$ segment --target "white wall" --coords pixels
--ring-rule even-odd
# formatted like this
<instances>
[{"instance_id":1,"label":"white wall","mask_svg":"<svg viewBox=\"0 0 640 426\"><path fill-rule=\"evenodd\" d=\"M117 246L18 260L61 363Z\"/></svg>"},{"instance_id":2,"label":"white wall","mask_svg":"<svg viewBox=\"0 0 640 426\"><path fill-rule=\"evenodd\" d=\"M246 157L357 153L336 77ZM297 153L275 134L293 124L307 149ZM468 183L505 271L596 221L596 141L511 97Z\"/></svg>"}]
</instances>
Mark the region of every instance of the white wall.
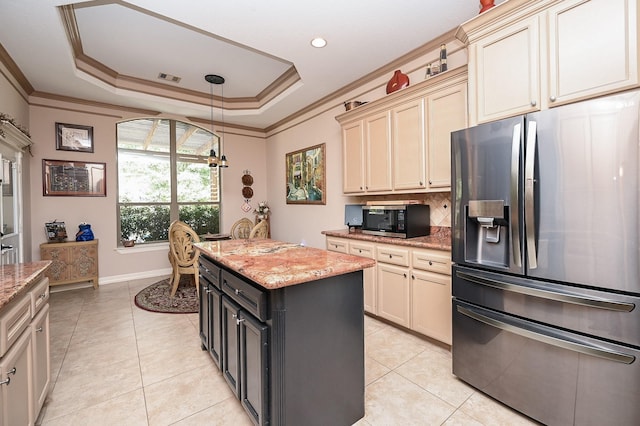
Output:
<instances>
[{"instance_id":1,"label":"white wall","mask_svg":"<svg viewBox=\"0 0 640 426\"><path fill-rule=\"evenodd\" d=\"M52 101L48 106L45 100L33 104L30 111L31 132L34 142L31 174L31 209L26 225L33 228L31 257L35 260L40 258L39 245L46 241L43 224L55 219L65 222L69 240L74 240L80 222L90 223L95 236L99 241L99 280L101 284L164 274L170 271L166 244L162 244L153 251L148 245L117 249L119 238L117 234L116 209L117 197L116 134L116 123L125 119L137 118L128 113L114 109L106 109ZM243 169L250 169L255 179L254 189L256 196L266 198L266 187L264 154L265 149L265 138L228 133L225 138L224 149L232 166L222 171L222 191L223 197L221 230L228 230L233 222L245 214L239 209L243 200L240 192L242 187L241 178ZM70 160L106 163L107 197L42 196L42 159ZM59 151L55 148L55 122L93 126L94 153ZM168 117L187 121L184 117Z\"/></svg>"}]
</instances>

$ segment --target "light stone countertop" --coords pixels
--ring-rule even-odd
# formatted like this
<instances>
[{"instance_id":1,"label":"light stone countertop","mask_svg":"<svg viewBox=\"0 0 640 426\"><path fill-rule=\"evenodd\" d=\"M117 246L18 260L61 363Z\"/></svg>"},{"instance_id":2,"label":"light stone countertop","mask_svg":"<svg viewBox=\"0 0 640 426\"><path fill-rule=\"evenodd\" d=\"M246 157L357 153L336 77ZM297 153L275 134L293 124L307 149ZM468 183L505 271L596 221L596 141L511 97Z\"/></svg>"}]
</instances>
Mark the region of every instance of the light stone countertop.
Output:
<instances>
[{"instance_id":1,"label":"light stone countertop","mask_svg":"<svg viewBox=\"0 0 640 426\"><path fill-rule=\"evenodd\" d=\"M202 253L230 269L242 275L263 287L270 290L317 280L361 270L376 265L374 260L362 257L328 251L270 239L260 239L242 240L207 241L194 244Z\"/></svg>"},{"instance_id":2,"label":"light stone countertop","mask_svg":"<svg viewBox=\"0 0 640 426\"><path fill-rule=\"evenodd\" d=\"M416 248L437 249L435 250L451 251L451 228L445 227L431 226L430 235L422 237L418 237L405 239L365 234L360 230L352 231L345 229L330 231L321 231L326 236L351 239L386 244L390 244Z\"/></svg>"},{"instance_id":3,"label":"light stone countertop","mask_svg":"<svg viewBox=\"0 0 640 426\"><path fill-rule=\"evenodd\" d=\"M33 284L36 284L36 278L50 266L51 261L40 261L25 263L4 265L0 266L0 310L6 306L12 300L28 291Z\"/></svg>"}]
</instances>

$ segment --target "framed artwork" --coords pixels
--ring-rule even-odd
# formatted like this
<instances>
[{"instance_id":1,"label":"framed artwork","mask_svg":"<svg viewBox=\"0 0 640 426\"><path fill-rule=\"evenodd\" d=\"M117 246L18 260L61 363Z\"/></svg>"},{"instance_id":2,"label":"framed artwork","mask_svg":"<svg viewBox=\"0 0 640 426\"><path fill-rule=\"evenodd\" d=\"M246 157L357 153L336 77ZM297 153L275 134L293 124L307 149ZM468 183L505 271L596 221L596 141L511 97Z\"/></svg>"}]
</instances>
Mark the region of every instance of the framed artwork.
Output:
<instances>
[{"instance_id":1,"label":"framed artwork","mask_svg":"<svg viewBox=\"0 0 640 426\"><path fill-rule=\"evenodd\" d=\"M55 123L56 131L56 149L59 150L85 152L94 153L93 138L93 128L94 127L61 123Z\"/></svg>"},{"instance_id":2,"label":"framed artwork","mask_svg":"<svg viewBox=\"0 0 640 426\"><path fill-rule=\"evenodd\" d=\"M100 163L73 161L51 160L43 159L43 196L106 196L106 163Z\"/></svg>"},{"instance_id":3,"label":"framed artwork","mask_svg":"<svg viewBox=\"0 0 640 426\"><path fill-rule=\"evenodd\" d=\"M320 144L297 151L287 153L285 157L286 163L286 204L326 204L325 177L325 144Z\"/></svg>"}]
</instances>

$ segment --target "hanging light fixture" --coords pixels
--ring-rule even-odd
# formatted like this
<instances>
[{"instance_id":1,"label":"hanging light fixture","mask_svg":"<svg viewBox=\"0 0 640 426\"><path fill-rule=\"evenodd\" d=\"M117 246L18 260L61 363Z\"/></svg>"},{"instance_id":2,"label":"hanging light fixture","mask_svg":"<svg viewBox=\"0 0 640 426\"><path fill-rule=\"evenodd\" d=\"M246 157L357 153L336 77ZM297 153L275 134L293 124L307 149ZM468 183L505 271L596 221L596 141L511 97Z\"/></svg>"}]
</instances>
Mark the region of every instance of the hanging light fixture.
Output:
<instances>
[{"instance_id":1,"label":"hanging light fixture","mask_svg":"<svg viewBox=\"0 0 640 426\"><path fill-rule=\"evenodd\" d=\"M212 85L210 86L211 100L211 113L212 133L213 131L213 111L214 107L213 103L214 99L213 94L213 84L221 85L222 90L221 97L222 103L221 107L222 117L222 130L219 141L221 157L218 158L215 151L212 146L208 159L208 163L209 167L218 167L224 168L228 167L228 162L226 156L223 152L223 138L225 129L224 126L224 92L223 86L225 79L219 75L209 74L205 76L205 80Z\"/></svg>"}]
</instances>

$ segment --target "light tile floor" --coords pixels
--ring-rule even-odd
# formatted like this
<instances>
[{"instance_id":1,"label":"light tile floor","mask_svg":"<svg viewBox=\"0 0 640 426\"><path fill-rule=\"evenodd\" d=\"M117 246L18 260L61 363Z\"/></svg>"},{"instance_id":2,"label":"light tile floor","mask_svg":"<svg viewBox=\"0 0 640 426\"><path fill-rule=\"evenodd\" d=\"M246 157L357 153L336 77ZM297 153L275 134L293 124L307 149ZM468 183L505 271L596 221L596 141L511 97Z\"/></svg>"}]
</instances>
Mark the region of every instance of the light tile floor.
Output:
<instances>
[{"instance_id":1,"label":"light tile floor","mask_svg":"<svg viewBox=\"0 0 640 426\"><path fill-rule=\"evenodd\" d=\"M147 312L136 307L133 301L135 293L159 279L155 278L102 286L98 289L86 288L52 293L50 301L52 388L37 423L48 426L63 425L251 425L249 420L206 351L201 350L198 334L198 315L162 314ZM383 425L530 425L535 423L476 391L451 375L451 355L447 350L370 317L365 317L365 381L365 417L358 422L358 426Z\"/></svg>"}]
</instances>

